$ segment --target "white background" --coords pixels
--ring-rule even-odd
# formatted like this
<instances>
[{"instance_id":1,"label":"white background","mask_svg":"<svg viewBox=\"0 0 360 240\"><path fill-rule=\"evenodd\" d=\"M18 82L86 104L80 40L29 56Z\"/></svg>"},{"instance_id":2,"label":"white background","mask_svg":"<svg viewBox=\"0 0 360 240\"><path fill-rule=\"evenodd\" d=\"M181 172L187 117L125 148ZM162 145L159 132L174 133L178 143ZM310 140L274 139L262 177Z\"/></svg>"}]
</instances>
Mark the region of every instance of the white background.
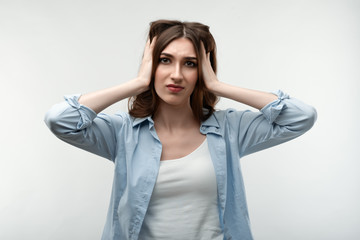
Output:
<instances>
[{"instance_id":1,"label":"white background","mask_svg":"<svg viewBox=\"0 0 360 240\"><path fill-rule=\"evenodd\" d=\"M257 240L353 240L360 239L360 157L359 130L360 30L360 1L318 1L281 0L273 1L196 1L192 0L126 1L64 0L55 1L0 0L0 98L1 102L0 137L0 239L100 239L107 211L113 175L113 166L111 162L65 144L52 135L43 122L44 113L66 94L83 93L111 86L131 79L137 75L149 22L161 18L198 21L209 25L218 45L219 77L222 81L240 86L267 91L281 89L317 108L318 120L312 130L296 140L246 157L242 161L253 233ZM249 107L227 100L222 99L217 108L233 107L244 110ZM126 111L127 100L108 108L105 112Z\"/></svg>"}]
</instances>

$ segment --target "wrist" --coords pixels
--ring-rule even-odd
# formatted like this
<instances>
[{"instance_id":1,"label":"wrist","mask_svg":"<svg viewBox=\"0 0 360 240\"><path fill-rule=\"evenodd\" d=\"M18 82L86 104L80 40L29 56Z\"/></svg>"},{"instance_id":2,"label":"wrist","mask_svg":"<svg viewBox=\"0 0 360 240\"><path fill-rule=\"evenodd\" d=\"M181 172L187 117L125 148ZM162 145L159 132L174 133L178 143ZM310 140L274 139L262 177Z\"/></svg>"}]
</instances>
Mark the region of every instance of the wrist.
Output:
<instances>
[{"instance_id":1,"label":"wrist","mask_svg":"<svg viewBox=\"0 0 360 240\"><path fill-rule=\"evenodd\" d=\"M222 83L219 81L213 81L209 83L206 83L206 86L208 90L216 95L220 94L219 93L219 91L221 88Z\"/></svg>"},{"instance_id":2,"label":"wrist","mask_svg":"<svg viewBox=\"0 0 360 240\"><path fill-rule=\"evenodd\" d=\"M142 78L138 77L134 79L133 78L133 82L135 86L136 90L136 95L137 95L148 90L149 88L149 82L146 80Z\"/></svg>"}]
</instances>

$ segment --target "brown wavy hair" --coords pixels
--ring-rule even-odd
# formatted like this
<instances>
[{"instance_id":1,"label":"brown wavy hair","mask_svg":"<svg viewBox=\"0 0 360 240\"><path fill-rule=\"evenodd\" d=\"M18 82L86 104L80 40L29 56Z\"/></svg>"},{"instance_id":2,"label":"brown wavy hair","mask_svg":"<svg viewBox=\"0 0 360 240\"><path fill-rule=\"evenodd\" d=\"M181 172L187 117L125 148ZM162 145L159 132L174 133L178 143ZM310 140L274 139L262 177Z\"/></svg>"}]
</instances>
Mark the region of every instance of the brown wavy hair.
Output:
<instances>
[{"instance_id":1,"label":"brown wavy hair","mask_svg":"<svg viewBox=\"0 0 360 240\"><path fill-rule=\"evenodd\" d=\"M156 42L153 51L153 62L150 85L148 90L136 96L129 98L129 114L134 117L141 118L154 115L158 108L159 102L159 98L154 88L155 72L159 64L159 60L161 53L169 43L178 38L187 38L193 43L198 61L197 67L198 69L198 78L193 92L190 97L190 104L195 118L200 122L204 121L213 114L215 105L217 101L217 96L208 90L205 85L202 75L201 62L202 58L201 43L203 43L206 53L210 53L210 59L211 65L215 73L217 69L216 54L216 44L208 26L197 22L184 22L168 20L158 20L150 23L149 38L151 43L155 36L156 38Z\"/></svg>"}]
</instances>

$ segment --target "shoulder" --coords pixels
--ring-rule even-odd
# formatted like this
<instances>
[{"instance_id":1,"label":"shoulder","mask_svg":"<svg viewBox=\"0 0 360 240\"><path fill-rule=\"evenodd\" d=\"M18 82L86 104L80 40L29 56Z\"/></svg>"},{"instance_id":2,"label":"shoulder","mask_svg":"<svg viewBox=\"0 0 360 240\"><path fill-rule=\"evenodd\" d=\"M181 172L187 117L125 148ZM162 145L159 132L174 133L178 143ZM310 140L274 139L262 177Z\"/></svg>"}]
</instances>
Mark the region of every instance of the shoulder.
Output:
<instances>
[{"instance_id":1,"label":"shoulder","mask_svg":"<svg viewBox=\"0 0 360 240\"><path fill-rule=\"evenodd\" d=\"M148 124L153 125L153 121L151 117L151 116L146 117L142 118L137 118L132 116L127 112L119 112L110 117L115 121L120 121L122 125L126 126L131 128L143 125L144 124Z\"/></svg>"},{"instance_id":2,"label":"shoulder","mask_svg":"<svg viewBox=\"0 0 360 240\"><path fill-rule=\"evenodd\" d=\"M229 109L215 111L212 116L219 122L227 122L238 121L242 118L248 115L252 115L255 114L257 115L262 113L258 112L253 112L249 110L238 110L231 108L227 108Z\"/></svg>"},{"instance_id":3,"label":"shoulder","mask_svg":"<svg viewBox=\"0 0 360 240\"><path fill-rule=\"evenodd\" d=\"M118 112L114 114L103 113L99 113L97 116L98 119L103 121L107 123L108 124L116 126L114 127L132 126L135 119L129 113L125 112Z\"/></svg>"},{"instance_id":4,"label":"shoulder","mask_svg":"<svg viewBox=\"0 0 360 240\"><path fill-rule=\"evenodd\" d=\"M203 127L214 127L218 128L223 129L227 126L229 126L232 128L236 129L241 126L245 127L252 122L257 119L261 119L264 118L262 113L259 111L242 110L238 110L231 108L224 110L219 110L215 112L205 121L202 124Z\"/></svg>"},{"instance_id":5,"label":"shoulder","mask_svg":"<svg viewBox=\"0 0 360 240\"><path fill-rule=\"evenodd\" d=\"M242 112L232 108L227 108L229 109L222 110L218 110L213 113L214 116L218 119L225 118L230 115L234 113L235 112Z\"/></svg>"},{"instance_id":6,"label":"shoulder","mask_svg":"<svg viewBox=\"0 0 360 240\"><path fill-rule=\"evenodd\" d=\"M222 127L228 124L238 124L242 119L245 116L252 112L248 110L238 110L231 108L227 108L229 109L215 111L209 118L202 123L202 126L207 126Z\"/></svg>"}]
</instances>

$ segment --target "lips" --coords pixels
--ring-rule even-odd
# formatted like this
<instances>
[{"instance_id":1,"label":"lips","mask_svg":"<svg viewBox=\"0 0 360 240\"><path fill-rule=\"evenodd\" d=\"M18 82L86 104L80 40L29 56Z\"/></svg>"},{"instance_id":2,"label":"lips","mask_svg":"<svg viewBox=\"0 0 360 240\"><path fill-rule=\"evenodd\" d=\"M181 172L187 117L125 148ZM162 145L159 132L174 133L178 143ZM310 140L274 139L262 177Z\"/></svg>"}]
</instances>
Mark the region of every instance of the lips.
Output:
<instances>
[{"instance_id":1,"label":"lips","mask_svg":"<svg viewBox=\"0 0 360 240\"><path fill-rule=\"evenodd\" d=\"M183 87L178 85L172 84L170 84L166 86L169 90L170 91L174 93L177 93L183 90L185 88Z\"/></svg>"}]
</instances>

